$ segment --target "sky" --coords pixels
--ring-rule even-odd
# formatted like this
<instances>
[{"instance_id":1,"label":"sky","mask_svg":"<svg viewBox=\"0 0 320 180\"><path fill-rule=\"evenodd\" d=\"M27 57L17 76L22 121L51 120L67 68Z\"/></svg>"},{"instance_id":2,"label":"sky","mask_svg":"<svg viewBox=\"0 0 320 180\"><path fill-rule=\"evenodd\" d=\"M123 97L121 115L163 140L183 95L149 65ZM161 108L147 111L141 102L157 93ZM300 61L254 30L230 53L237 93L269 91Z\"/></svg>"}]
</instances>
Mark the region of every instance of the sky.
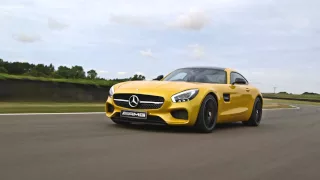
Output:
<instances>
[{"instance_id":1,"label":"sky","mask_svg":"<svg viewBox=\"0 0 320 180\"><path fill-rule=\"evenodd\" d=\"M119 78L142 74L149 80L161 74L165 75L178 68L193 66L213 66L233 68L245 76L251 84L258 87L264 92L273 92L275 86L277 92L284 91L292 93L315 92L320 93L320 73L318 69L320 65L320 21L319 0L188 0L97 0L93 1L75 0L0 0L0 58L9 61L17 61L34 63L53 64L57 67L61 65L71 66L80 64L86 70L95 69L102 78Z\"/></svg>"}]
</instances>

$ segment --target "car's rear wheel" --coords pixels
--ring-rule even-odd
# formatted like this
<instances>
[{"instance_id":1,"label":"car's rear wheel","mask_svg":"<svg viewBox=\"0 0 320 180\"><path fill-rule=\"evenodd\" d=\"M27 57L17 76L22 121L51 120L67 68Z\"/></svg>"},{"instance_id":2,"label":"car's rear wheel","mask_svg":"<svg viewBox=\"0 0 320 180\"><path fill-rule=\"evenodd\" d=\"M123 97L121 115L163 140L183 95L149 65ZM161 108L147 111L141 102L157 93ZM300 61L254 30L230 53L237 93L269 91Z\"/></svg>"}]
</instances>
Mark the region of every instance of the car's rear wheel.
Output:
<instances>
[{"instance_id":1,"label":"car's rear wheel","mask_svg":"<svg viewBox=\"0 0 320 180\"><path fill-rule=\"evenodd\" d=\"M256 98L252 112L250 119L247 121L245 121L241 122L245 125L250 126L259 126L262 118L262 102L260 98Z\"/></svg>"},{"instance_id":2,"label":"car's rear wheel","mask_svg":"<svg viewBox=\"0 0 320 180\"><path fill-rule=\"evenodd\" d=\"M199 111L197 120L195 126L198 131L202 133L209 133L213 131L216 125L216 123L218 115L218 105L216 99L211 95L207 95L205 99L204 99L202 103Z\"/></svg>"}]
</instances>

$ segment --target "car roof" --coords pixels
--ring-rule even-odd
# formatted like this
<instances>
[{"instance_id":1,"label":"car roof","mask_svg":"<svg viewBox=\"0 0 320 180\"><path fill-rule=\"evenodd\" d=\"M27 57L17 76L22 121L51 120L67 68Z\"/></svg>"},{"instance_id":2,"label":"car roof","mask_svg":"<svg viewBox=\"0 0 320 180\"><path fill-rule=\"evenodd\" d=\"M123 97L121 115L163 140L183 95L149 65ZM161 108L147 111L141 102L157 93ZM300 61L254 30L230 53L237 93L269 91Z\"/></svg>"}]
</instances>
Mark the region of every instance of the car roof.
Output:
<instances>
[{"instance_id":1,"label":"car roof","mask_svg":"<svg viewBox=\"0 0 320 180\"><path fill-rule=\"evenodd\" d=\"M188 67L178 68L180 69L195 68L211 69L220 70L225 70L223 71L228 70L233 70L230 68L221 67L209 66L192 66Z\"/></svg>"}]
</instances>

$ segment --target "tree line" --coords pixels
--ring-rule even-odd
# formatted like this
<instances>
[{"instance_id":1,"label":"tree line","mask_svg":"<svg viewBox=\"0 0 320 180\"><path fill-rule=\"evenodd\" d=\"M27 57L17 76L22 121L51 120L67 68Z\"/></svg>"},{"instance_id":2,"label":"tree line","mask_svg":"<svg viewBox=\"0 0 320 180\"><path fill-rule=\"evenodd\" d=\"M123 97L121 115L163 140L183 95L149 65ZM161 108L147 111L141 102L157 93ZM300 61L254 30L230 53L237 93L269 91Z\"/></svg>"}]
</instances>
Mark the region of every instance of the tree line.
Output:
<instances>
[{"instance_id":1,"label":"tree line","mask_svg":"<svg viewBox=\"0 0 320 180\"><path fill-rule=\"evenodd\" d=\"M53 78L62 79L81 79L102 80L106 80L105 78L99 77L97 72L93 69L89 70L90 71L85 72L82 66L80 66L76 65L71 67L72 68L65 66L60 66L56 69L52 64L48 65L42 64L33 64L26 62L11 62L5 61L2 59L0 59L0 73L2 73L14 75L23 75L37 77ZM112 80L116 81L139 80L145 80L145 76L136 74L132 77L121 79L109 79Z\"/></svg>"},{"instance_id":2,"label":"tree line","mask_svg":"<svg viewBox=\"0 0 320 180\"><path fill-rule=\"evenodd\" d=\"M305 92L300 95L320 95L320 94L312 92ZM280 94L288 94L292 95L292 93L284 92L285 91L277 93Z\"/></svg>"}]
</instances>

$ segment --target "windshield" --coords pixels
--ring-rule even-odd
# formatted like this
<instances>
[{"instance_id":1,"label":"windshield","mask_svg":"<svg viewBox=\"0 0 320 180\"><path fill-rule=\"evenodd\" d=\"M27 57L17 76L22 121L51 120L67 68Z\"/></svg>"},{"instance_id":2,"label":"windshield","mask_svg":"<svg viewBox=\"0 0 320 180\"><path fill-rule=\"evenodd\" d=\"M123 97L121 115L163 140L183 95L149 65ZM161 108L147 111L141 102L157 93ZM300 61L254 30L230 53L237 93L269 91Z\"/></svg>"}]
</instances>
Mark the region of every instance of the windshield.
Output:
<instances>
[{"instance_id":1,"label":"windshield","mask_svg":"<svg viewBox=\"0 0 320 180\"><path fill-rule=\"evenodd\" d=\"M162 80L165 81L178 81L191 82L210 83L222 84L226 84L226 72L223 70L218 69L202 68L182 68L184 69L179 69L174 71Z\"/></svg>"}]
</instances>

